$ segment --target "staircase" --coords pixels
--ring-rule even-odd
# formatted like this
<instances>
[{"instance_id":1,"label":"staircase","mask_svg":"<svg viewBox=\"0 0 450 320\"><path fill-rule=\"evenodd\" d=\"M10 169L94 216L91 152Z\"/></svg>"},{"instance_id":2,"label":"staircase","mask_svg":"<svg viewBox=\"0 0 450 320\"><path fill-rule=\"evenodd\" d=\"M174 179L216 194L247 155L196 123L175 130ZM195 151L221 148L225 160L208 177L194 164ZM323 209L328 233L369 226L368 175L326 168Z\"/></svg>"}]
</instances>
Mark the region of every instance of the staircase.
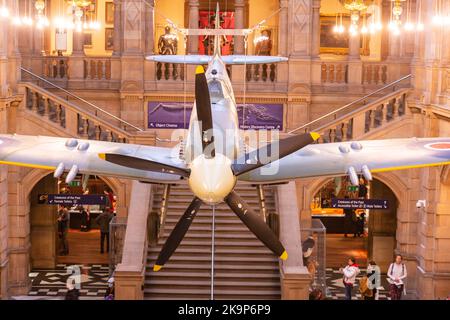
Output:
<instances>
[{"instance_id":1,"label":"staircase","mask_svg":"<svg viewBox=\"0 0 450 320\"><path fill-rule=\"evenodd\" d=\"M193 196L187 185L179 185L171 189L164 229L157 245L148 249L146 276L144 293L146 299L210 299L211 291L211 249L212 207L204 205L198 213L185 237L176 251L160 272L153 272L152 268L161 249L171 231L192 200ZM225 204L219 204L215 210L215 272L214 299L281 299L280 279L278 258L256 238ZM259 213L259 202L256 188L251 186L238 184L235 190L255 211ZM265 187L266 206L268 213L275 211L275 200L273 190L269 187ZM153 206L151 214L157 214L161 204L162 194L162 188L155 191Z\"/></svg>"}]
</instances>

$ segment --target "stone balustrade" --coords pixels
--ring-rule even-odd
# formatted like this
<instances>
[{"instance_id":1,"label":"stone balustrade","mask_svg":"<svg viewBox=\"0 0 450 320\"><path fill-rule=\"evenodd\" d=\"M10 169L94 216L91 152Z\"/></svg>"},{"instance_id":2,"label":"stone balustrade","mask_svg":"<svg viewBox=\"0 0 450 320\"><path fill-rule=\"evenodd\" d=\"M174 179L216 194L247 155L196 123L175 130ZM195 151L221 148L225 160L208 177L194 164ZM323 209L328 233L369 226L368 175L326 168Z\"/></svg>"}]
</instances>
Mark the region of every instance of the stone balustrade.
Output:
<instances>
[{"instance_id":1,"label":"stone balustrade","mask_svg":"<svg viewBox=\"0 0 450 320\"><path fill-rule=\"evenodd\" d=\"M336 117L334 121L328 117L329 123L322 126L308 128L308 131L316 131L321 134L321 138L319 139L319 143L348 141L358 137L360 137L375 129L382 127L390 122L398 119L405 115L406 111L406 96L410 89L401 89L354 110L342 110Z\"/></svg>"},{"instance_id":2,"label":"stone balustrade","mask_svg":"<svg viewBox=\"0 0 450 320\"><path fill-rule=\"evenodd\" d=\"M386 84L388 80L388 67L386 64L374 63L363 63L362 76L362 84L373 84L377 85L382 84Z\"/></svg>"},{"instance_id":3,"label":"stone balustrade","mask_svg":"<svg viewBox=\"0 0 450 320\"><path fill-rule=\"evenodd\" d=\"M317 142L322 143L348 141L360 137L393 121L399 119L405 115L407 111L406 104L406 97L411 90L410 88L402 88L385 95L369 103L363 100L347 105L317 119L295 130L291 131L291 133L309 132L314 131L320 133L321 137Z\"/></svg>"},{"instance_id":4,"label":"stone balustrade","mask_svg":"<svg viewBox=\"0 0 450 320\"><path fill-rule=\"evenodd\" d=\"M43 58L43 73L46 78L55 79L68 79L68 57L56 56L48 56Z\"/></svg>"},{"instance_id":5,"label":"stone balustrade","mask_svg":"<svg viewBox=\"0 0 450 320\"><path fill-rule=\"evenodd\" d=\"M137 132L133 127L127 127L124 123L119 121L108 114L95 110L91 112L81 108L74 104L54 94L49 92L34 84L30 83L22 83L19 88L24 97L24 103L22 103L24 111L30 112L40 116L58 127L70 136L84 139L126 143L131 143L154 144L155 139L154 134L143 132Z\"/></svg>"},{"instance_id":6,"label":"stone balustrade","mask_svg":"<svg viewBox=\"0 0 450 320\"><path fill-rule=\"evenodd\" d=\"M84 79L95 80L111 80L112 76L111 74L112 72L111 59L105 57L99 58L92 57L88 57L84 59Z\"/></svg>"},{"instance_id":7,"label":"stone balustrade","mask_svg":"<svg viewBox=\"0 0 450 320\"><path fill-rule=\"evenodd\" d=\"M321 67L321 83L326 83L347 84L348 82L348 66L347 62L322 62Z\"/></svg>"},{"instance_id":8,"label":"stone balustrade","mask_svg":"<svg viewBox=\"0 0 450 320\"><path fill-rule=\"evenodd\" d=\"M183 64L179 64L163 63L157 62L156 65L156 78L158 81L163 80L185 81L185 69Z\"/></svg>"},{"instance_id":9,"label":"stone balustrade","mask_svg":"<svg viewBox=\"0 0 450 320\"><path fill-rule=\"evenodd\" d=\"M273 64L263 64L247 65L246 68L246 81L249 82L275 82L276 80L277 69L276 64L271 63Z\"/></svg>"}]
</instances>

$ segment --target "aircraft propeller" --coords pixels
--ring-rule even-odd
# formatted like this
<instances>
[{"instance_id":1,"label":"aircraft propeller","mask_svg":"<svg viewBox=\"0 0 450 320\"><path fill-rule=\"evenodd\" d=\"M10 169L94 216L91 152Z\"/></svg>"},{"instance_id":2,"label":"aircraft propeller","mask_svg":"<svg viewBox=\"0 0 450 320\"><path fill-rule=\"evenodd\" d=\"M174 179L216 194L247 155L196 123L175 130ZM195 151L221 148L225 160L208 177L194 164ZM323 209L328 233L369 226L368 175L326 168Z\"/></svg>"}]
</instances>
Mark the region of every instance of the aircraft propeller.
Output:
<instances>
[{"instance_id":1,"label":"aircraft propeller","mask_svg":"<svg viewBox=\"0 0 450 320\"><path fill-rule=\"evenodd\" d=\"M293 136L273 143L245 155L230 165L235 177L266 165L292 153L319 139L319 134L313 132ZM224 197L224 201L258 239L263 243L282 260L286 260L288 255L278 238L269 227L233 189ZM207 81L203 67L198 66L196 70L195 87L195 96L197 117L201 124L202 149L206 159L215 158L214 139L212 135L208 136L213 128L213 122L211 108L210 96ZM196 196L179 220L167 239L152 270L159 271L172 255L184 237L203 202L200 198ZM142 170L174 174L189 178L190 170L130 156L109 153L98 155L105 160L120 165ZM260 161L260 155L264 147L267 151L266 154L270 156L267 161ZM256 163L248 163L248 160L256 160ZM272 152L278 148L278 153Z\"/></svg>"}]
</instances>

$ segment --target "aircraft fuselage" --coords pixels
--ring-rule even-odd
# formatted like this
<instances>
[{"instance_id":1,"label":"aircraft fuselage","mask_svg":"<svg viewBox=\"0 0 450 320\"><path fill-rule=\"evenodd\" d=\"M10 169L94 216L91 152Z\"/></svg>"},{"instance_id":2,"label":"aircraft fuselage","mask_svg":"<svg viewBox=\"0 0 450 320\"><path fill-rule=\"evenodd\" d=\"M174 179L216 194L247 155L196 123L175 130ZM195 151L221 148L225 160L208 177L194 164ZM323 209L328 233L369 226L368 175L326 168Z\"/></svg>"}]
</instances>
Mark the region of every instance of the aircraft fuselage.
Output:
<instances>
[{"instance_id":1,"label":"aircraft fuselage","mask_svg":"<svg viewBox=\"0 0 450 320\"><path fill-rule=\"evenodd\" d=\"M186 149L185 158L191 172L188 182L193 193L202 200L209 204L214 204L222 202L224 198L233 190L237 180L231 169L231 163L239 156L239 127L236 104L234 94L230 80L227 73L226 66L219 55L215 55L209 64L205 74L207 80L211 102L211 110L213 121L213 129L215 156L210 158L205 156L201 148L202 144L199 127L202 124L198 122L196 109L195 105L191 116L189 130L186 142Z\"/></svg>"}]
</instances>

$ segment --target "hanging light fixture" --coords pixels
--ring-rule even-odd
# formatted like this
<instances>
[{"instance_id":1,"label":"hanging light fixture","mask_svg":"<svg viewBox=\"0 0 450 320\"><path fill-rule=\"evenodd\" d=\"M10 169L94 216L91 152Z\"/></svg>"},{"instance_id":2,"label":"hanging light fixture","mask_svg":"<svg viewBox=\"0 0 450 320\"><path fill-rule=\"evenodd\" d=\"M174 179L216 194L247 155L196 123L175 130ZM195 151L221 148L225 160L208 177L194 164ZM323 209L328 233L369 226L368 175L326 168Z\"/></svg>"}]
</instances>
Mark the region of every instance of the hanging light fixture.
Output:
<instances>
[{"instance_id":1,"label":"hanging light fixture","mask_svg":"<svg viewBox=\"0 0 450 320\"><path fill-rule=\"evenodd\" d=\"M340 18L338 23L338 14L336 14L336 19L335 26L333 28L333 32L341 34L345 32L345 28L343 24L342 14L343 13L339 14Z\"/></svg>"},{"instance_id":2,"label":"hanging light fixture","mask_svg":"<svg viewBox=\"0 0 450 320\"><path fill-rule=\"evenodd\" d=\"M47 27L49 25L49 21L44 12L46 5L45 1L43 0L37 0L35 3L35 8L37 12L36 18L36 22L37 28L42 29L43 27Z\"/></svg>"},{"instance_id":3,"label":"hanging light fixture","mask_svg":"<svg viewBox=\"0 0 450 320\"><path fill-rule=\"evenodd\" d=\"M5 0L2 0L2 5L0 7L0 18L7 19L5 18L9 18L10 14L10 12L6 5L6 4Z\"/></svg>"},{"instance_id":4,"label":"hanging light fixture","mask_svg":"<svg viewBox=\"0 0 450 320\"><path fill-rule=\"evenodd\" d=\"M349 31L352 36L354 36L358 34L360 16L363 10L364 12L367 8L367 5L365 4L363 0L346 0L344 3L344 8L350 11L351 15L350 16L351 24L349 28Z\"/></svg>"}]
</instances>

